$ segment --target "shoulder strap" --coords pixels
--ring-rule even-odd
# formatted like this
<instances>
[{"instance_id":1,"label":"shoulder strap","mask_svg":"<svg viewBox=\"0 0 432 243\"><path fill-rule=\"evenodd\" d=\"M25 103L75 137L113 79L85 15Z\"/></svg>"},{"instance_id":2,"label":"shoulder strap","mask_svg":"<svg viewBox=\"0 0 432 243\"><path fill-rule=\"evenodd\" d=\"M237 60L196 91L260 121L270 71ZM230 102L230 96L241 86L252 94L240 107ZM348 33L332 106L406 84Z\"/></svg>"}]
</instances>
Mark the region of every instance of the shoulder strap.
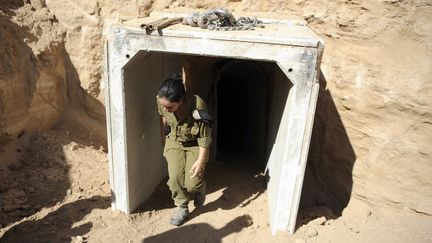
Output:
<instances>
[{"instance_id":1,"label":"shoulder strap","mask_svg":"<svg viewBox=\"0 0 432 243\"><path fill-rule=\"evenodd\" d=\"M209 113L204 110L198 109L197 109L193 111L192 115L194 119L198 121L202 121L207 124L211 125L213 121L213 120Z\"/></svg>"}]
</instances>

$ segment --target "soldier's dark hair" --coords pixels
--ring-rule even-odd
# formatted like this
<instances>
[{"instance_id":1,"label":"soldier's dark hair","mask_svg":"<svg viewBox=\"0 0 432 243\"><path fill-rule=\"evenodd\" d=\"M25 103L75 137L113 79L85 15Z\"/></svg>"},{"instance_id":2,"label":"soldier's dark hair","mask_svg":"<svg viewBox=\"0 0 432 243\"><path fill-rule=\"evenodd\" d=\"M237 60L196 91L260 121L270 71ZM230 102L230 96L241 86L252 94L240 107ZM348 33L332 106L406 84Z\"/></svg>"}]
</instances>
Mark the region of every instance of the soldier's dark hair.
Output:
<instances>
[{"instance_id":1,"label":"soldier's dark hair","mask_svg":"<svg viewBox=\"0 0 432 243\"><path fill-rule=\"evenodd\" d=\"M170 78L163 80L159 87L158 92L158 97L161 98L165 98L171 102L179 102L184 98L185 94L186 94L184 85L181 76L177 74L175 74Z\"/></svg>"}]
</instances>

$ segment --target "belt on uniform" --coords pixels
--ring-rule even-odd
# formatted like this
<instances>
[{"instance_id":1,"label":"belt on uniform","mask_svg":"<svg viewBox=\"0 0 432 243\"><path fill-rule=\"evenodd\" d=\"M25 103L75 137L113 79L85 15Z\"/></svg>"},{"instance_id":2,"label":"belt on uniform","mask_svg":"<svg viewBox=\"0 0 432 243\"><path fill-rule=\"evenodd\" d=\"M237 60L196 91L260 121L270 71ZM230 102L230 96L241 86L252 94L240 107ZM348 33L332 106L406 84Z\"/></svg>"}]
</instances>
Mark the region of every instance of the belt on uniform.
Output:
<instances>
[{"instance_id":1,"label":"belt on uniform","mask_svg":"<svg viewBox=\"0 0 432 243\"><path fill-rule=\"evenodd\" d=\"M182 142L182 145L185 147L191 147L198 146L198 144L197 140L192 140L194 141L190 141Z\"/></svg>"}]
</instances>

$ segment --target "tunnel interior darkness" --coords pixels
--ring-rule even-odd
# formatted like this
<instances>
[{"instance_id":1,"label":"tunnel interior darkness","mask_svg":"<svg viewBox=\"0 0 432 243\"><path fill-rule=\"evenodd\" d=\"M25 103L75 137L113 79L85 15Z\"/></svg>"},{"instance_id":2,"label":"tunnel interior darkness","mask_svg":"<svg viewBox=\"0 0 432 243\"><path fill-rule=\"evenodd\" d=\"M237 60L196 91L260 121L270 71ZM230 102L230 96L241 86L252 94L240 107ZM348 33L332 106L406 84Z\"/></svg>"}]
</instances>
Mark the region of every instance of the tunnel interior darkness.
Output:
<instances>
[{"instance_id":1,"label":"tunnel interior darkness","mask_svg":"<svg viewBox=\"0 0 432 243\"><path fill-rule=\"evenodd\" d=\"M268 80L263 70L258 65L250 61L234 60L225 64L220 71L216 83L216 117L217 121L216 148L216 159L221 162L230 163L242 162L260 164L264 163L266 150L267 88Z\"/></svg>"}]
</instances>

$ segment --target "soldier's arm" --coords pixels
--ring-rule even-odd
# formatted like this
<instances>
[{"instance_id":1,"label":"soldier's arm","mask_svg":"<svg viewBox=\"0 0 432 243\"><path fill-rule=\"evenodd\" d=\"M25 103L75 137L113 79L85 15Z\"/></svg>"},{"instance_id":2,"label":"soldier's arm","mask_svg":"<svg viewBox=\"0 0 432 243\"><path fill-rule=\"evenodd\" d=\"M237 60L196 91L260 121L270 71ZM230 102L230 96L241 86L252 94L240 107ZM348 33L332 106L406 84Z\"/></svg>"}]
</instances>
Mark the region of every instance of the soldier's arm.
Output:
<instances>
[{"instance_id":1,"label":"soldier's arm","mask_svg":"<svg viewBox=\"0 0 432 243\"><path fill-rule=\"evenodd\" d=\"M211 134L209 125L204 122L200 122L200 128L199 135L197 139L199 147L199 151L198 158L194 164L193 165L190 172L192 174L191 178L202 175L203 172L208 159L209 145L210 147L211 139Z\"/></svg>"},{"instance_id":2,"label":"soldier's arm","mask_svg":"<svg viewBox=\"0 0 432 243\"><path fill-rule=\"evenodd\" d=\"M198 158L192 166L190 171L191 175L192 173L191 178L193 178L196 176L200 176L203 173L206 162L207 161L208 147L199 147L199 153Z\"/></svg>"}]
</instances>

